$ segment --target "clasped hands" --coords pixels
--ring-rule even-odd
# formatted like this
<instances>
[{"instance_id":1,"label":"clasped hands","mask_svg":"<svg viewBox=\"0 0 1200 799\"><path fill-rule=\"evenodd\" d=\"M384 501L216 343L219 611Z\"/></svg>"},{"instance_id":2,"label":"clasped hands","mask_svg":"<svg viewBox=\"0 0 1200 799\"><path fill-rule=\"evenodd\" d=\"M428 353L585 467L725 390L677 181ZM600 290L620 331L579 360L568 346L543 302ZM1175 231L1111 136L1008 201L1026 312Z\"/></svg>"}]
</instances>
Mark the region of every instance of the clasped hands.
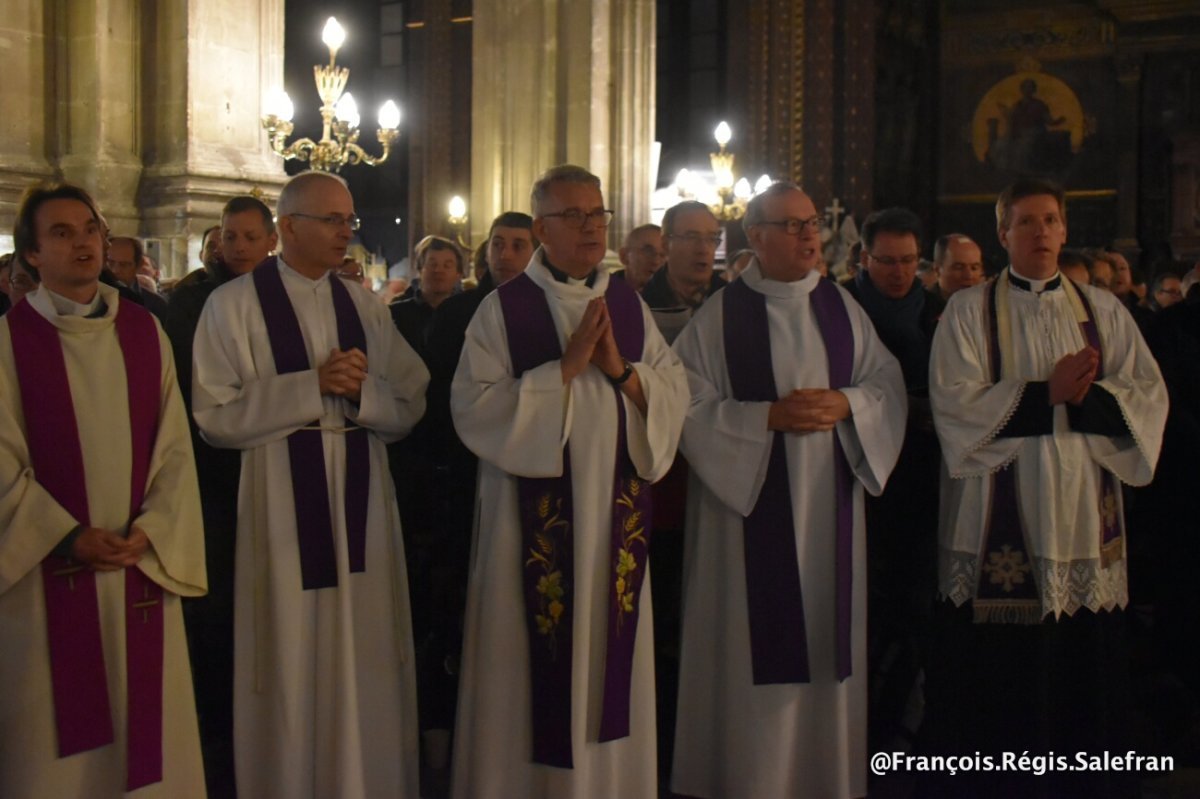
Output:
<instances>
[{"instance_id":1,"label":"clasped hands","mask_svg":"<svg viewBox=\"0 0 1200 799\"><path fill-rule=\"evenodd\" d=\"M833 430L837 422L849 417L851 409L846 395L838 390L809 388L795 390L771 403L768 418L768 430L790 433L805 433Z\"/></svg>"},{"instance_id":2,"label":"clasped hands","mask_svg":"<svg viewBox=\"0 0 1200 799\"><path fill-rule=\"evenodd\" d=\"M1064 356L1055 364L1048 382L1049 403L1053 406L1066 402L1077 406L1082 404L1097 374L1099 366L1099 353L1093 348L1088 346L1075 353Z\"/></svg>"},{"instance_id":3,"label":"clasped hands","mask_svg":"<svg viewBox=\"0 0 1200 799\"><path fill-rule=\"evenodd\" d=\"M589 364L594 364L607 376L614 379L620 377L624 370L624 363L613 336L611 319L604 297L597 297L589 301L579 325L570 338L560 363L564 384L583 373Z\"/></svg>"},{"instance_id":4,"label":"clasped hands","mask_svg":"<svg viewBox=\"0 0 1200 799\"><path fill-rule=\"evenodd\" d=\"M149 540L145 532L136 526L132 526L127 537L115 531L91 527L85 527L76 538L71 547L72 557L97 571L114 571L136 565L149 547Z\"/></svg>"},{"instance_id":5,"label":"clasped hands","mask_svg":"<svg viewBox=\"0 0 1200 799\"><path fill-rule=\"evenodd\" d=\"M360 401L361 387L367 376L367 357L358 347L345 351L338 348L333 348L326 362L317 369L321 394L348 398L356 403Z\"/></svg>"}]
</instances>

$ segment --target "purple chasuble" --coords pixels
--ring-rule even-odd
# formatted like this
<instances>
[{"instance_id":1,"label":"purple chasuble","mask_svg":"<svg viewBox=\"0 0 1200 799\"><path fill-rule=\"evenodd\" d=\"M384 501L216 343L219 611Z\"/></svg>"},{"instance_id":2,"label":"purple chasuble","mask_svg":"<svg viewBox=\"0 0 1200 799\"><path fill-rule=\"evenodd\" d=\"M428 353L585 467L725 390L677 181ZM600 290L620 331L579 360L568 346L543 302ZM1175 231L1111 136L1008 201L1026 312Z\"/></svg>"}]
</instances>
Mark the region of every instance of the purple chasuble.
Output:
<instances>
[{"instance_id":1,"label":"purple chasuble","mask_svg":"<svg viewBox=\"0 0 1200 799\"><path fill-rule=\"evenodd\" d=\"M747 599L754 685L810 682L809 658L784 435L775 431L765 479L754 508L743 520ZM765 297L738 279L722 290L725 360L735 400L772 403L778 399L774 380ZM852 474L835 430L832 435L835 478L837 675L840 681L851 675L851 642L853 505ZM808 297L827 354L830 388L838 389L851 385L854 343L848 312L835 284L821 279Z\"/></svg>"},{"instance_id":2,"label":"purple chasuble","mask_svg":"<svg viewBox=\"0 0 1200 799\"><path fill-rule=\"evenodd\" d=\"M1020 514L1016 480L1016 460L991 475L992 491L981 561L994 564L1005 573L1019 575L1021 570L1031 570L1032 563ZM974 601L976 621L1034 623L1042 618L1041 605L1036 579L991 579L989 569L980 567ZM1113 477L1107 470L1101 469L1100 529L1102 566L1110 565L1105 556L1105 548L1119 543L1119 525L1116 518L1116 498ZM992 278L985 294L985 311L989 340L989 365L993 384L1002 378L1002 357L996 309L996 296L999 280ZM1080 329L1088 343L1100 356L1096 380L1103 379L1103 352L1093 309L1083 292L1075 287L1086 314L1086 319L1080 322Z\"/></svg>"},{"instance_id":3,"label":"purple chasuble","mask_svg":"<svg viewBox=\"0 0 1200 799\"><path fill-rule=\"evenodd\" d=\"M318 419L309 427L296 430L287 437L303 589L308 590L337 586L338 582L333 528L322 437ZM280 275L277 257L270 257L254 270L252 277L263 314L277 374L312 370L301 329ZM346 426L354 428L346 432L345 515L349 568L352 573L365 571L366 526L370 469L368 432L347 419ZM365 331L349 292L340 280L331 275L328 279L334 307L340 350L357 348L367 355Z\"/></svg>"},{"instance_id":4,"label":"purple chasuble","mask_svg":"<svg viewBox=\"0 0 1200 799\"><path fill-rule=\"evenodd\" d=\"M565 768L573 767L571 732L572 636L574 604L573 491L568 445L563 448L563 475L551 478L517 478L519 514L523 541L522 554L531 679L533 762ZM637 628L640 590L646 570L651 517L649 485L638 477L627 451L624 404L620 391L614 387L619 419L613 487L609 605L603 703L599 738L601 742L628 736L632 661ZM558 334L544 291L524 273L498 288L514 376L562 357ZM641 359L644 345L644 322L639 297L622 281L610 280L605 295L619 352L630 363Z\"/></svg>"},{"instance_id":5,"label":"purple chasuble","mask_svg":"<svg viewBox=\"0 0 1200 799\"><path fill-rule=\"evenodd\" d=\"M95 573L83 564L52 554L43 559L42 568L58 751L61 758L109 744L115 740L107 687ZM83 457L59 330L25 302L11 309L8 318L33 471L37 480L80 525L90 526ZM128 708L127 791L162 780L162 717L163 641L162 589L135 566L125 569L125 627ZM161 379L161 352L154 318L140 306L121 299L114 323L123 358L128 389L131 435L131 483L129 516L131 523L142 507L158 427Z\"/></svg>"}]
</instances>

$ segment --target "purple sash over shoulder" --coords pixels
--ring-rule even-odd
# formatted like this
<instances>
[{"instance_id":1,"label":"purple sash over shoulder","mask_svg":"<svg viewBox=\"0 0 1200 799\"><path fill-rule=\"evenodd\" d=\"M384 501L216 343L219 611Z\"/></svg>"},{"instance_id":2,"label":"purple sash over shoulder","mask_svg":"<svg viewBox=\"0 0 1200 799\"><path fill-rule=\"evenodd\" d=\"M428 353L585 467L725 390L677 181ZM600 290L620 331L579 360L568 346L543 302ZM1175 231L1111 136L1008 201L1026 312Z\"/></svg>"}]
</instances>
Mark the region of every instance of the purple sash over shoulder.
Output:
<instances>
[{"instance_id":1,"label":"purple sash over shoulder","mask_svg":"<svg viewBox=\"0 0 1200 799\"><path fill-rule=\"evenodd\" d=\"M83 564L51 554L42 563L56 731L60 758L111 744L115 739L107 687L95 573ZM8 315L32 467L38 481L81 525L90 525L83 457L65 360L57 329L27 302L16 305ZM162 589L135 566L125 569L125 623L128 707L127 791L162 780L162 720L163 636ZM158 427L161 381L161 354L157 328L151 315L133 302L121 300L114 323L123 356L128 390L131 433L131 481L129 519L136 517L143 502Z\"/></svg>"},{"instance_id":2,"label":"purple sash over shoulder","mask_svg":"<svg viewBox=\"0 0 1200 799\"><path fill-rule=\"evenodd\" d=\"M568 445L564 447L562 476L550 478L518 478L518 501L523 544L522 555L531 676L533 762L565 768L573 767L571 728L573 619L574 607L573 488ZM638 477L627 452L624 404L620 392L614 389L619 421L613 488L609 606L603 704L599 740L606 741L628 736L632 661L637 628L640 590L645 575L651 515L648 484ZM543 289L524 273L498 288L515 377L562 356L558 333ZM619 352L631 363L641 359L644 343L644 321L638 296L622 281L610 280L605 295Z\"/></svg>"},{"instance_id":3,"label":"purple sash over shoulder","mask_svg":"<svg viewBox=\"0 0 1200 799\"><path fill-rule=\"evenodd\" d=\"M308 590L337 586L338 582L332 518L326 473L322 432L317 419L310 428L298 429L287 437L303 589ZM277 372L283 374L312 369L299 323L283 283L276 257L271 257L255 269L252 277L263 314ZM366 525L370 470L367 430L357 427L346 433L345 519L350 573L365 571ZM336 320L340 350L357 348L367 355L366 338L362 323L349 292L339 279L331 275L329 279Z\"/></svg>"},{"instance_id":4,"label":"purple sash over shoulder","mask_svg":"<svg viewBox=\"0 0 1200 799\"><path fill-rule=\"evenodd\" d=\"M774 433L766 476L755 507L743 522L747 597L754 685L810 682L809 658L784 435ZM726 364L734 396L739 401L774 402L777 398L771 355L766 298L738 279L722 291ZM841 680L851 675L850 627L852 603L853 484L851 472L836 432L832 436L835 467L837 674ZM822 337L828 361L830 388L839 389L851 384L854 347L853 334L843 299L834 285L821 279L810 295L810 305Z\"/></svg>"}]
</instances>

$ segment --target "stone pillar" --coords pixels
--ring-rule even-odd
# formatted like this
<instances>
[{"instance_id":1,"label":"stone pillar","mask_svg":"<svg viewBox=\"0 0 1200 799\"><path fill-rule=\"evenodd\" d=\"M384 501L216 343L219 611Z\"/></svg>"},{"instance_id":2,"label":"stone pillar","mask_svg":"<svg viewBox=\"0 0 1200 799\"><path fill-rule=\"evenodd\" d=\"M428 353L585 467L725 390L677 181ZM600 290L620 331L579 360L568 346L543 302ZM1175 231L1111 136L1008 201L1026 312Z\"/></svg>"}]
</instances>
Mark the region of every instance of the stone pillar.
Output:
<instances>
[{"instance_id":1,"label":"stone pillar","mask_svg":"<svg viewBox=\"0 0 1200 799\"><path fill-rule=\"evenodd\" d=\"M569 162L584 166L601 178L607 204L618 213L610 232L609 247L615 247L627 231L649 219L654 177L651 173L651 150L654 137L655 77L655 7L652 0L581 0L567 4L552 0L533 0L517 3L476 3L473 46L471 228L475 241L485 235L492 217L505 210L529 211L529 190L534 179L549 166Z\"/></svg>"},{"instance_id":2,"label":"stone pillar","mask_svg":"<svg viewBox=\"0 0 1200 799\"><path fill-rule=\"evenodd\" d=\"M140 234L160 241L164 275L178 276L198 262L199 237L206 227L219 221L220 209L229 198L258 189L271 205L285 177L281 159L272 153L259 120L264 98L271 88L283 85L284 0L261 0L255 5L205 0L172 3L142 3L142 33L144 40L142 71L144 75L142 137L145 168L139 197L143 218Z\"/></svg>"},{"instance_id":3,"label":"stone pillar","mask_svg":"<svg viewBox=\"0 0 1200 799\"><path fill-rule=\"evenodd\" d=\"M5 4L5 11L0 17L0 37L6 44L4 51L5 78L0 84L0 174L0 251L7 252L11 247L11 234L19 197L27 185L52 178L55 171L47 159L47 130L53 108L48 108L48 79L50 63L44 12L42 0L13 0Z\"/></svg>"},{"instance_id":4,"label":"stone pillar","mask_svg":"<svg viewBox=\"0 0 1200 799\"><path fill-rule=\"evenodd\" d=\"M50 88L57 89L56 103L58 164L63 180L83 186L93 194L115 235L137 235L139 216L136 198L142 167L138 146L139 96L142 79L139 61L140 47L136 0L76 0L55 4L56 46L55 57L56 73L65 76L64 83Z\"/></svg>"}]
</instances>

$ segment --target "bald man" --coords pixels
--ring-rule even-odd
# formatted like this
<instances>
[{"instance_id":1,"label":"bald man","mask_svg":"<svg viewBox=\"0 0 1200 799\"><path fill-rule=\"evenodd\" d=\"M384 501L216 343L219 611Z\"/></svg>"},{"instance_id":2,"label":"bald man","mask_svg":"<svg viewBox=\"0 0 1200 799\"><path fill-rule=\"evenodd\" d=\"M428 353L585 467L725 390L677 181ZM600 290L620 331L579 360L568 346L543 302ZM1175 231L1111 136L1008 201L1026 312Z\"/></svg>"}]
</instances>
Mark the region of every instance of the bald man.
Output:
<instances>
[{"instance_id":1,"label":"bald man","mask_svg":"<svg viewBox=\"0 0 1200 799\"><path fill-rule=\"evenodd\" d=\"M237 793L244 797L365 797L418 795L415 676L403 542L385 445L406 435L424 413L428 371L394 326L386 307L360 284L334 276L359 222L349 190L338 176L308 171L288 181L276 206L281 253L214 291L203 310L194 343L193 412L201 432L211 445L242 450L234 584L234 741Z\"/></svg>"}]
</instances>

